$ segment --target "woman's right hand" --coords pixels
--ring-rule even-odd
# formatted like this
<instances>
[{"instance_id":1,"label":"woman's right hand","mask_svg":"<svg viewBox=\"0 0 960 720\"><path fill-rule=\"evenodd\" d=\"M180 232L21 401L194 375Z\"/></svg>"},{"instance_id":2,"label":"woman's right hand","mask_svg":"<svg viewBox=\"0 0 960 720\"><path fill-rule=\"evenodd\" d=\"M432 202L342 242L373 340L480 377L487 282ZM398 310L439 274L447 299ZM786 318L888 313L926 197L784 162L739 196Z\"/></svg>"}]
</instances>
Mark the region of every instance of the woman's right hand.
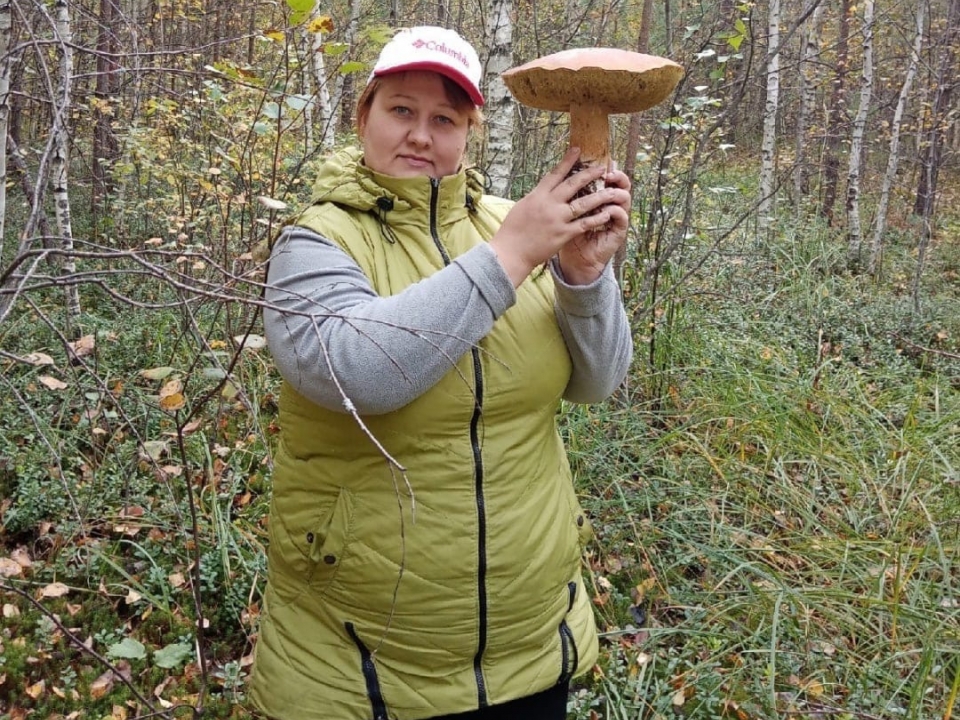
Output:
<instances>
[{"instance_id":1,"label":"woman's right hand","mask_svg":"<svg viewBox=\"0 0 960 720\"><path fill-rule=\"evenodd\" d=\"M592 182L603 177L608 170L602 166L589 166L568 177L580 155L579 148L570 148L556 167L544 176L535 188L515 204L489 243L516 288L533 270L557 254L559 250L573 240L604 228L612 218L610 205L619 201L617 188L608 188L577 198L579 192Z\"/></svg>"}]
</instances>

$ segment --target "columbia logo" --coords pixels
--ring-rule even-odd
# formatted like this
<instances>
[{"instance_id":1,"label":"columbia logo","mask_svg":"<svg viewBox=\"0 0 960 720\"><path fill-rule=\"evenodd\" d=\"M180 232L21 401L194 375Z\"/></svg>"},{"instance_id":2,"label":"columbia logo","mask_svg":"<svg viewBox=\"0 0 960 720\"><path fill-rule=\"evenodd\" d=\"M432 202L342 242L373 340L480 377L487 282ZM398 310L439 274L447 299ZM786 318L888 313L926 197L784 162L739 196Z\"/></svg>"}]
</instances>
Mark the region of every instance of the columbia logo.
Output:
<instances>
[{"instance_id":1,"label":"columbia logo","mask_svg":"<svg viewBox=\"0 0 960 720\"><path fill-rule=\"evenodd\" d=\"M470 68L470 61L463 53L453 48L448 47L445 43L438 43L434 41L426 41L422 39L417 39L412 44L413 47L419 50L424 48L428 51L441 53L450 57L456 60L466 67Z\"/></svg>"}]
</instances>

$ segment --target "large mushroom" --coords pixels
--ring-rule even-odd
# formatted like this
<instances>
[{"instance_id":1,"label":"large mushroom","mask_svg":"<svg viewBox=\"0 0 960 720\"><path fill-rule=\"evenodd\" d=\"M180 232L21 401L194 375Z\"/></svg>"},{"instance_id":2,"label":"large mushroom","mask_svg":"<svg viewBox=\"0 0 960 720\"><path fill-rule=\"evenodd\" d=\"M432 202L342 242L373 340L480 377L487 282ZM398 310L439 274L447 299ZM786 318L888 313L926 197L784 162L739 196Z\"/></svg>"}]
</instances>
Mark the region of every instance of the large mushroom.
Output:
<instances>
[{"instance_id":1,"label":"large mushroom","mask_svg":"<svg viewBox=\"0 0 960 720\"><path fill-rule=\"evenodd\" d=\"M602 164L609 167L609 132L608 115L639 112L660 103L673 91L683 74L682 66L666 58L612 48L585 48L568 50L548 55L508 70L502 76L506 85L517 101L532 108L570 113L570 145L581 148L580 160L583 165Z\"/></svg>"}]
</instances>

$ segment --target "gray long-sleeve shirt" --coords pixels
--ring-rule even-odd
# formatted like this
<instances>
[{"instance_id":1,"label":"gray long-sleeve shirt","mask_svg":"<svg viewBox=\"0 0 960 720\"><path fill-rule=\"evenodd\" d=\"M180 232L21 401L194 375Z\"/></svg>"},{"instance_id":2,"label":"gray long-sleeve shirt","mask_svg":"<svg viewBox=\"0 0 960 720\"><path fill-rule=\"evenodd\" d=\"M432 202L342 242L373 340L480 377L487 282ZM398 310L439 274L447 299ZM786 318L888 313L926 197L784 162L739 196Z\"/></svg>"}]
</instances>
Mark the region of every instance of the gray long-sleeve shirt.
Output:
<instances>
[{"instance_id":1,"label":"gray long-sleeve shirt","mask_svg":"<svg viewBox=\"0 0 960 720\"><path fill-rule=\"evenodd\" d=\"M406 405L438 382L457 360L492 329L494 323L516 300L515 290L492 249L485 244L473 248L436 273L389 297L378 296L358 265L340 248L308 229L293 226L278 239L270 263L266 301L273 306L264 313L267 340L280 374L302 395L326 409L345 411L351 404L361 415L386 413ZM566 285L556 262L549 264L556 288L555 314L574 367L564 398L576 402L597 402L608 396L625 377L632 355L631 331L610 266L595 282L585 286Z\"/></svg>"}]
</instances>

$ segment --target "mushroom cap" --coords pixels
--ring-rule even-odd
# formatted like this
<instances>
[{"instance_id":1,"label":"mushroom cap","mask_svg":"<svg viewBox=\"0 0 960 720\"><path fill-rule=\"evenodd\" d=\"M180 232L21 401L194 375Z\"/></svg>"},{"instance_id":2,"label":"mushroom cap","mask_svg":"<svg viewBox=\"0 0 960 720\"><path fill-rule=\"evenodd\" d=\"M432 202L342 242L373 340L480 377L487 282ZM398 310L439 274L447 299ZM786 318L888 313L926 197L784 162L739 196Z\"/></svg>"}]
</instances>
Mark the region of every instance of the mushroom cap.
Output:
<instances>
[{"instance_id":1,"label":"mushroom cap","mask_svg":"<svg viewBox=\"0 0 960 720\"><path fill-rule=\"evenodd\" d=\"M609 114L639 112L660 103L673 91L683 74L683 67L666 58L613 48L583 48L558 52L507 70L501 77L519 103L538 109L556 111L568 111L572 105L588 105L605 109Z\"/></svg>"}]
</instances>

